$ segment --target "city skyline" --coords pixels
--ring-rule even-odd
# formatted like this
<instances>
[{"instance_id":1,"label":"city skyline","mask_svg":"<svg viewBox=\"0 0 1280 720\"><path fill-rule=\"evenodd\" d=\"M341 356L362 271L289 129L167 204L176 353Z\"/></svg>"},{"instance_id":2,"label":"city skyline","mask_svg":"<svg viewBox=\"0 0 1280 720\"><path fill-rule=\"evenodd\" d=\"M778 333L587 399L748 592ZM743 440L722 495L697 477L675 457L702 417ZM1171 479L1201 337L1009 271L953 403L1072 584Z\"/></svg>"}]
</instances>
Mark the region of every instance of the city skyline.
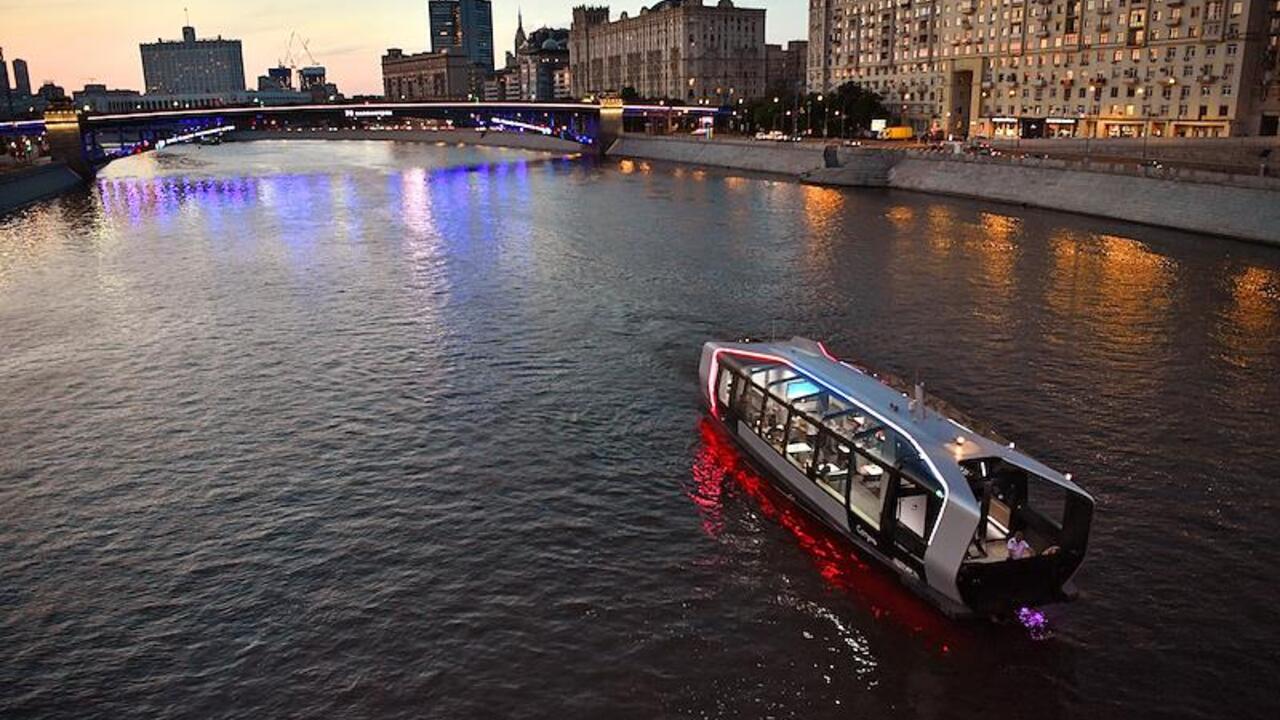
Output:
<instances>
[{"instance_id":1,"label":"city skyline","mask_svg":"<svg viewBox=\"0 0 1280 720\"><path fill-rule=\"evenodd\" d=\"M287 1L266 5L245 0L225 0L217 3L200 0L160 3L127 0L109 6L84 0L48 0L34 9L19 0L0 0L0 14L7 19L0 43L7 58L22 58L29 63L33 87L51 80L71 91L93 81L113 88L144 89L139 43L181 38L185 7L199 36L235 38L243 41L246 86L283 58L291 31L309 39L312 56L328 69L329 78L347 94L380 94L382 85L379 59L387 48L399 47L410 53L430 49L426 0L379 0L378 9L353 19L349 4L338 0ZM584 0L493 0L495 61L500 66L517 28L517 12L522 11L526 32L543 26L570 27L572 8ZM768 9L766 37L771 44L807 38L807 3L802 0L739 0L735 5ZM614 17L624 11L634 15L644 6L652 6L657 0L594 3L609 6ZM103 36L89 56L81 51L79 39L93 33ZM303 56L298 65L310 64Z\"/></svg>"}]
</instances>

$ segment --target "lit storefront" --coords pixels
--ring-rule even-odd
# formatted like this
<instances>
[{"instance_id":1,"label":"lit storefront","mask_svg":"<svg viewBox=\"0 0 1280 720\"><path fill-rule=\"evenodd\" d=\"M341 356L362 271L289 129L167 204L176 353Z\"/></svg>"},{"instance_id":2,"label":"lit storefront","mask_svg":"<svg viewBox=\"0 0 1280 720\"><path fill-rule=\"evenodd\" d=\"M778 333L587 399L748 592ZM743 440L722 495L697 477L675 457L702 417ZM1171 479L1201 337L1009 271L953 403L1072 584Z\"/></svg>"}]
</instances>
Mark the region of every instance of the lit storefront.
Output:
<instances>
[{"instance_id":1,"label":"lit storefront","mask_svg":"<svg viewBox=\"0 0 1280 720\"><path fill-rule=\"evenodd\" d=\"M992 117L993 131L993 136L997 138L1015 138L1019 137L1019 128L1018 119L1014 117Z\"/></svg>"},{"instance_id":2,"label":"lit storefront","mask_svg":"<svg viewBox=\"0 0 1280 720\"><path fill-rule=\"evenodd\" d=\"M1044 136L1052 138L1059 138L1074 137L1076 133L1077 120L1069 118L1046 118L1045 123L1046 128Z\"/></svg>"}]
</instances>

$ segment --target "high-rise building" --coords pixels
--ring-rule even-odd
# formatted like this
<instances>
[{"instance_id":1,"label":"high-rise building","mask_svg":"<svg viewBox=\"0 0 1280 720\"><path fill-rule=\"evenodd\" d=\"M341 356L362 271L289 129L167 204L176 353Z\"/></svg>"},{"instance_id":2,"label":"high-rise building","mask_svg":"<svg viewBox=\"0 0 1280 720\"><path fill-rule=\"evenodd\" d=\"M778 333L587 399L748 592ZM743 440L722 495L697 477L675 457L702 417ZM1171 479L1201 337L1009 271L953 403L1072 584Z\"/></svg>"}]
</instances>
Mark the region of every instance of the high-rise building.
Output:
<instances>
[{"instance_id":1,"label":"high-rise building","mask_svg":"<svg viewBox=\"0 0 1280 720\"><path fill-rule=\"evenodd\" d=\"M7 63L4 59L2 47L0 49L0 94L7 95L11 92L10 77Z\"/></svg>"},{"instance_id":2,"label":"high-rise building","mask_svg":"<svg viewBox=\"0 0 1280 720\"><path fill-rule=\"evenodd\" d=\"M935 129L958 135L1041 137L1067 135L1102 137L1251 135L1267 131L1280 111L1280 82L1276 81L1280 4L1274 0L810 0L809 91L826 92L846 82L855 82L881 94L887 108L918 129Z\"/></svg>"},{"instance_id":3,"label":"high-rise building","mask_svg":"<svg viewBox=\"0 0 1280 720\"><path fill-rule=\"evenodd\" d=\"M179 41L159 41L140 45L146 93L153 94L226 94L243 93L246 88L241 41L220 38L197 40L194 27L183 27L183 39Z\"/></svg>"},{"instance_id":4,"label":"high-rise building","mask_svg":"<svg viewBox=\"0 0 1280 720\"><path fill-rule=\"evenodd\" d=\"M575 7L570 35L570 72L574 97L619 92L632 87L641 97L678 99L722 105L765 95L765 9L737 8L731 0L719 0L713 5L704 5L703 0L663 0L633 17L624 12L617 21L609 21L609 7Z\"/></svg>"},{"instance_id":5,"label":"high-rise building","mask_svg":"<svg viewBox=\"0 0 1280 720\"><path fill-rule=\"evenodd\" d=\"M473 64L491 73L494 68L494 56L492 6L491 0L428 0L428 15L430 31L430 46L433 53L448 51L463 55Z\"/></svg>"},{"instance_id":6,"label":"high-rise building","mask_svg":"<svg viewBox=\"0 0 1280 720\"><path fill-rule=\"evenodd\" d=\"M28 66L26 61L19 58L13 59L14 88L17 95L30 96L32 91Z\"/></svg>"}]
</instances>

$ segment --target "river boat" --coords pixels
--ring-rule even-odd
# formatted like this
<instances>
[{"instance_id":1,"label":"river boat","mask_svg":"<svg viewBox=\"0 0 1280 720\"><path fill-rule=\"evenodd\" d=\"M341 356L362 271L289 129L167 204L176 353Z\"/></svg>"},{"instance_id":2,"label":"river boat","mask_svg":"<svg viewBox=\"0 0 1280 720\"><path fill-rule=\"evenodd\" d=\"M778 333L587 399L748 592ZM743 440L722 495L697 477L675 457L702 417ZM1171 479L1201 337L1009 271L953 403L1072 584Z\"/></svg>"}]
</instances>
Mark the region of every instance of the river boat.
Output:
<instances>
[{"instance_id":1,"label":"river boat","mask_svg":"<svg viewBox=\"0 0 1280 720\"><path fill-rule=\"evenodd\" d=\"M900 577L906 585L952 617L1007 617L1027 608L1075 598L1074 576L1085 558L1095 500L1065 475L1026 455L993 431L983 432L944 403L925 394L922 384L910 387L851 362L837 360L820 342L796 337L786 341L707 342L701 350L700 383L710 412L787 496Z\"/></svg>"}]
</instances>

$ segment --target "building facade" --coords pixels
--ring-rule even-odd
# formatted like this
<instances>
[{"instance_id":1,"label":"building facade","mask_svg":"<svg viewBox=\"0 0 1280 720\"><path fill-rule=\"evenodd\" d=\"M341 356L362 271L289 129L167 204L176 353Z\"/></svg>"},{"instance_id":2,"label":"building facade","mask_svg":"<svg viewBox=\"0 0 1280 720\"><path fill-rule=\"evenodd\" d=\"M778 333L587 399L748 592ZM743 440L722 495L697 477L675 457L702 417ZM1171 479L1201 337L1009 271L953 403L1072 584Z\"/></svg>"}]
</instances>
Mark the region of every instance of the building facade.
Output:
<instances>
[{"instance_id":1,"label":"building facade","mask_svg":"<svg viewBox=\"0 0 1280 720\"><path fill-rule=\"evenodd\" d=\"M1264 108L1275 81L1278 0L810 0L809 90L821 93L852 81L881 94L887 108L919 130L931 129L957 135L1039 137L1063 135L1105 137L1254 135L1264 130Z\"/></svg>"},{"instance_id":2,"label":"building facade","mask_svg":"<svg viewBox=\"0 0 1280 720\"><path fill-rule=\"evenodd\" d=\"M1267 58L1265 74L1265 93L1262 103L1262 115L1260 125L1260 134L1273 136L1280 135L1280 0L1272 0L1267 27Z\"/></svg>"},{"instance_id":3,"label":"building facade","mask_svg":"<svg viewBox=\"0 0 1280 720\"><path fill-rule=\"evenodd\" d=\"M392 48L382 58L382 70L385 99L392 101L414 101L465 100L476 91L483 93L482 75L465 55L448 52L430 52L406 55L401 49Z\"/></svg>"},{"instance_id":4,"label":"building facade","mask_svg":"<svg viewBox=\"0 0 1280 720\"><path fill-rule=\"evenodd\" d=\"M183 39L179 41L159 41L140 45L146 93L169 94L194 94L243 93L246 88L241 41L221 38L198 40L193 26L183 27Z\"/></svg>"},{"instance_id":5,"label":"building facade","mask_svg":"<svg viewBox=\"0 0 1280 720\"><path fill-rule=\"evenodd\" d=\"M492 5L490 0L428 0L428 11L431 52L438 53L448 51L466 56L471 63L491 73L494 69Z\"/></svg>"},{"instance_id":6,"label":"building facade","mask_svg":"<svg viewBox=\"0 0 1280 720\"><path fill-rule=\"evenodd\" d=\"M280 64L279 66L268 69L267 74L258 77L258 91L281 90L291 90L293 87L293 69Z\"/></svg>"},{"instance_id":7,"label":"building facade","mask_svg":"<svg viewBox=\"0 0 1280 720\"><path fill-rule=\"evenodd\" d=\"M807 83L807 68L809 45L808 41L791 41L785 47L781 45L766 45L765 54L765 89L768 94L792 93L805 90Z\"/></svg>"},{"instance_id":8,"label":"building facade","mask_svg":"<svg viewBox=\"0 0 1280 720\"><path fill-rule=\"evenodd\" d=\"M570 65L569 30L542 28L530 34L516 52L516 66L518 74L520 98L531 102L568 99L571 93L571 88L557 87L556 74Z\"/></svg>"},{"instance_id":9,"label":"building facade","mask_svg":"<svg viewBox=\"0 0 1280 720\"><path fill-rule=\"evenodd\" d=\"M631 87L642 97L676 99L681 101L725 105L765 95L765 9L737 8L731 0L716 0L715 4L704 4L703 0L664 0L632 17L623 12L617 21L610 21L609 7L575 7L569 41L572 96L579 97L620 92Z\"/></svg>"},{"instance_id":10,"label":"building facade","mask_svg":"<svg viewBox=\"0 0 1280 720\"><path fill-rule=\"evenodd\" d=\"M517 102L521 100L520 77L518 69L513 67L497 71L486 77L483 86L483 99L487 102Z\"/></svg>"},{"instance_id":11,"label":"building facade","mask_svg":"<svg viewBox=\"0 0 1280 720\"><path fill-rule=\"evenodd\" d=\"M237 93L195 94L143 94L135 90L119 89L108 89L104 84L86 84L82 90L74 91L72 95L74 107L79 111L96 114L187 109L203 109L252 105L269 106L281 106L309 104L316 101L312 94L286 88L271 87L254 91L241 91Z\"/></svg>"}]
</instances>

